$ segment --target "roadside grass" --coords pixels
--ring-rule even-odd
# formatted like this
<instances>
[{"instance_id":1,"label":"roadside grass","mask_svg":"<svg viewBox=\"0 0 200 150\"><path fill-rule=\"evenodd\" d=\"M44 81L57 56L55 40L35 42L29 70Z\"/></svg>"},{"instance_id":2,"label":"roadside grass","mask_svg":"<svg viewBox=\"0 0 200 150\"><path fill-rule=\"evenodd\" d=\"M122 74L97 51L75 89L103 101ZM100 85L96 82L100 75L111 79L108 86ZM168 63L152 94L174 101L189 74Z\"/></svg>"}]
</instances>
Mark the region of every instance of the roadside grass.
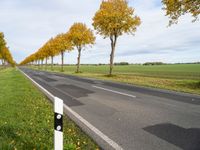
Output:
<instances>
[{"instance_id":1,"label":"roadside grass","mask_svg":"<svg viewBox=\"0 0 200 150\"><path fill-rule=\"evenodd\" d=\"M81 65L81 72L83 73L75 73L76 66L71 65L69 66L64 66L64 72L62 73L68 74L85 77L95 78L104 80L108 80L126 83L135 85L151 87L177 91L196 94L200 94L200 64L175 64L171 65L159 65L151 66L135 65L119 66L115 66L114 69L114 75L110 77L110 76L107 75L109 70L109 66L107 65ZM53 72L60 72L60 66L56 65L54 68ZM47 71L51 71L51 66L47 66ZM31 68L36 69L39 67L35 66L31 66ZM41 70L45 70L45 67L40 67L39 69Z\"/></svg>"},{"instance_id":2,"label":"roadside grass","mask_svg":"<svg viewBox=\"0 0 200 150\"><path fill-rule=\"evenodd\" d=\"M0 71L3 70L4 67L1 65L0 66Z\"/></svg>"},{"instance_id":3,"label":"roadside grass","mask_svg":"<svg viewBox=\"0 0 200 150\"><path fill-rule=\"evenodd\" d=\"M53 149L54 118L53 107L50 101L39 91L33 86L31 82L22 75L17 69L13 68L7 68L9 69L0 70L0 134L0 149L5 150L11 150L15 149L26 150L31 150L35 149L40 150L48 150ZM100 149L91 138L90 138L66 116L64 118L64 129L63 133L64 137L64 149L69 150L77 150Z\"/></svg>"}]
</instances>

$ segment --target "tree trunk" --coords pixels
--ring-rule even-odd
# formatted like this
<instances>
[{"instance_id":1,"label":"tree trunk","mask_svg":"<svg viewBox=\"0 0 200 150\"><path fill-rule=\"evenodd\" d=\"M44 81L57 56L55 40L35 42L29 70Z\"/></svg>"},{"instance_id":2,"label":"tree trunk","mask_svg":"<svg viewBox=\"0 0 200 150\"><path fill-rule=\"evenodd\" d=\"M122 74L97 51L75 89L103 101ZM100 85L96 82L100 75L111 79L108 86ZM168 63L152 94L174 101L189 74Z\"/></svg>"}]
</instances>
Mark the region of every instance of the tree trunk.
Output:
<instances>
[{"instance_id":1,"label":"tree trunk","mask_svg":"<svg viewBox=\"0 0 200 150\"><path fill-rule=\"evenodd\" d=\"M2 65L4 68L4 59L2 59Z\"/></svg>"},{"instance_id":2,"label":"tree trunk","mask_svg":"<svg viewBox=\"0 0 200 150\"><path fill-rule=\"evenodd\" d=\"M46 71L47 69L47 58L46 56L45 68Z\"/></svg>"},{"instance_id":3,"label":"tree trunk","mask_svg":"<svg viewBox=\"0 0 200 150\"><path fill-rule=\"evenodd\" d=\"M111 77L113 69L114 56L117 39L117 36L113 36L115 37L111 36L110 38L111 42L111 48L110 61L110 70L109 74Z\"/></svg>"},{"instance_id":4,"label":"tree trunk","mask_svg":"<svg viewBox=\"0 0 200 150\"><path fill-rule=\"evenodd\" d=\"M38 59L38 69L40 69L40 61Z\"/></svg>"},{"instance_id":5,"label":"tree trunk","mask_svg":"<svg viewBox=\"0 0 200 150\"><path fill-rule=\"evenodd\" d=\"M77 64L77 71L75 72L79 73L80 72L79 67L80 69L80 63L81 51L81 47L79 47L78 50Z\"/></svg>"},{"instance_id":6,"label":"tree trunk","mask_svg":"<svg viewBox=\"0 0 200 150\"><path fill-rule=\"evenodd\" d=\"M5 61L6 60L2 59L2 64L5 69Z\"/></svg>"},{"instance_id":7,"label":"tree trunk","mask_svg":"<svg viewBox=\"0 0 200 150\"><path fill-rule=\"evenodd\" d=\"M53 56L51 56L51 69L53 72Z\"/></svg>"},{"instance_id":8,"label":"tree trunk","mask_svg":"<svg viewBox=\"0 0 200 150\"><path fill-rule=\"evenodd\" d=\"M6 68L6 60L4 58L4 68Z\"/></svg>"},{"instance_id":9,"label":"tree trunk","mask_svg":"<svg viewBox=\"0 0 200 150\"><path fill-rule=\"evenodd\" d=\"M43 70L43 58L41 61L41 66Z\"/></svg>"},{"instance_id":10,"label":"tree trunk","mask_svg":"<svg viewBox=\"0 0 200 150\"><path fill-rule=\"evenodd\" d=\"M64 72L63 66L64 62L64 51L62 51L61 54L61 62L62 60L61 68L61 72Z\"/></svg>"},{"instance_id":11,"label":"tree trunk","mask_svg":"<svg viewBox=\"0 0 200 150\"><path fill-rule=\"evenodd\" d=\"M114 54L115 48L113 44L111 44L111 48L110 61L110 70L109 75L112 75L113 68Z\"/></svg>"}]
</instances>

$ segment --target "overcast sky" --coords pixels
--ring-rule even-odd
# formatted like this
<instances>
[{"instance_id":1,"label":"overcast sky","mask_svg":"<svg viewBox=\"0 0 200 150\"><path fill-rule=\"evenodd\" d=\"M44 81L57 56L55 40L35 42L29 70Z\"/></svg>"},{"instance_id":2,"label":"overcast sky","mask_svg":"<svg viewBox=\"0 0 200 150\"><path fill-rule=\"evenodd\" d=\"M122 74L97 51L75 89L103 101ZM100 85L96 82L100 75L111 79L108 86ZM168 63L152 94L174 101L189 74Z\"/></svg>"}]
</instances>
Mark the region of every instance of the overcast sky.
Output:
<instances>
[{"instance_id":1,"label":"overcast sky","mask_svg":"<svg viewBox=\"0 0 200 150\"><path fill-rule=\"evenodd\" d=\"M101 0L0 0L0 31L4 32L7 43L16 61L18 62L22 61L25 57L35 52L50 38L60 33L67 31L74 22L83 22L93 29L91 24L93 16L98 9L101 2ZM181 17L179 24L168 27L168 19L165 15L165 13L162 9L161 0L129 0L129 5L135 8L135 13L141 18L142 22L135 35L136 36L126 35L121 36L117 44L115 62L127 61L133 63L143 63L149 61L159 61L171 63L178 62L193 62L200 61L200 21L193 23L191 23L192 18L188 15ZM83 63L109 63L110 43L109 39L104 39L100 36L97 35L96 44L92 47L90 47L83 51L81 61ZM74 51L65 55L65 63L76 63L77 50ZM56 61L60 63L60 57L56 57Z\"/></svg>"}]
</instances>

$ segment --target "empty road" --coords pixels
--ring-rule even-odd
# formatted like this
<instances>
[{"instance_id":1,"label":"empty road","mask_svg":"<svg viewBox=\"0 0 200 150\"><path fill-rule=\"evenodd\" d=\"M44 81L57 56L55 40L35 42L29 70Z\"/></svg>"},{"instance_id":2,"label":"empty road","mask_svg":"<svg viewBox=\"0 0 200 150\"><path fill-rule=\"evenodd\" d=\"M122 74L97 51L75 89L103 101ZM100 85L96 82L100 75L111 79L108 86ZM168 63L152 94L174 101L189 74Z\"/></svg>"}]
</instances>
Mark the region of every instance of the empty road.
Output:
<instances>
[{"instance_id":1,"label":"empty road","mask_svg":"<svg viewBox=\"0 0 200 150\"><path fill-rule=\"evenodd\" d=\"M64 100L64 103L107 136L114 141L124 149L127 150L181 150L179 149L188 150L200 150L200 96L154 89L150 88L145 88L123 84L93 79L89 79L56 73L52 73L22 68L20 69L35 81L54 95Z\"/></svg>"}]
</instances>

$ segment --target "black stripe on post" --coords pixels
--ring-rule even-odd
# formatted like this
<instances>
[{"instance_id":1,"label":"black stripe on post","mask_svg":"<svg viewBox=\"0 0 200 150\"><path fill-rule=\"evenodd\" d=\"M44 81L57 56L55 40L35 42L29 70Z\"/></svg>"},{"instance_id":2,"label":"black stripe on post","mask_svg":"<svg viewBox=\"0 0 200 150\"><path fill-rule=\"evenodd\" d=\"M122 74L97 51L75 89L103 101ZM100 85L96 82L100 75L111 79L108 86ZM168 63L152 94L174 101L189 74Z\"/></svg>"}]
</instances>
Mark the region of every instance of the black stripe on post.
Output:
<instances>
[{"instance_id":1,"label":"black stripe on post","mask_svg":"<svg viewBox=\"0 0 200 150\"><path fill-rule=\"evenodd\" d=\"M63 115L55 112L54 115L54 129L61 132L63 131Z\"/></svg>"}]
</instances>

